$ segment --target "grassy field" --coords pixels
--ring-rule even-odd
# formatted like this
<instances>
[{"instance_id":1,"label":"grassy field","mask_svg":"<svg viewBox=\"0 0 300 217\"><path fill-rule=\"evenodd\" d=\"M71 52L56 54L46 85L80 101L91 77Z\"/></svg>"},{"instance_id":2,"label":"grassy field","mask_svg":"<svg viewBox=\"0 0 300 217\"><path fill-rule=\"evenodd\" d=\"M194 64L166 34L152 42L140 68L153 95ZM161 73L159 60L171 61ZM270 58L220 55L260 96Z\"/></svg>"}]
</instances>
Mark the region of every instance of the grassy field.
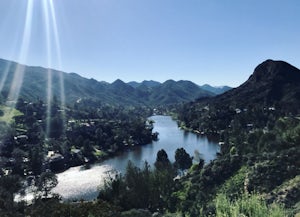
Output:
<instances>
[{"instance_id":1,"label":"grassy field","mask_svg":"<svg viewBox=\"0 0 300 217\"><path fill-rule=\"evenodd\" d=\"M13 117L19 116L23 115L23 113L14 108L13 108L6 106L2 106L4 105L0 106L0 111L2 111L0 117L0 121L8 123L12 123L10 122L14 121Z\"/></svg>"}]
</instances>

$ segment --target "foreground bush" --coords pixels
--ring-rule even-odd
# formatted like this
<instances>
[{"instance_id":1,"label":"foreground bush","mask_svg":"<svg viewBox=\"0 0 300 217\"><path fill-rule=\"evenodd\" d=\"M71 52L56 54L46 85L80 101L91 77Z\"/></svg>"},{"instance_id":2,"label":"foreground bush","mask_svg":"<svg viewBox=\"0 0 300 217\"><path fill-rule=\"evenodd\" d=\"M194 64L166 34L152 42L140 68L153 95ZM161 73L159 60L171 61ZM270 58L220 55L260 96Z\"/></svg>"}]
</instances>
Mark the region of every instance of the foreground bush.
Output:
<instances>
[{"instance_id":1,"label":"foreground bush","mask_svg":"<svg viewBox=\"0 0 300 217\"><path fill-rule=\"evenodd\" d=\"M230 201L224 194L218 194L216 200L216 216L219 217L275 217L281 217L288 216L286 210L281 206L277 204L273 204L269 206L263 201L259 195L255 194L248 195L244 194L241 197L234 201Z\"/></svg>"}]
</instances>

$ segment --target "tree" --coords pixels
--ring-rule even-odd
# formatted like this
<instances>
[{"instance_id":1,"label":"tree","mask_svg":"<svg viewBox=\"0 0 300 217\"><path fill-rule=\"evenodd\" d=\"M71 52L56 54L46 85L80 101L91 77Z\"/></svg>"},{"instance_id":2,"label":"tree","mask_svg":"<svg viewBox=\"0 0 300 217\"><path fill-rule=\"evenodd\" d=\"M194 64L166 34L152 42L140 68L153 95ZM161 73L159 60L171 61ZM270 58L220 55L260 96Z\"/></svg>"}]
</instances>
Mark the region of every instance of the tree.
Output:
<instances>
[{"instance_id":1,"label":"tree","mask_svg":"<svg viewBox=\"0 0 300 217\"><path fill-rule=\"evenodd\" d=\"M186 152L184 148L178 148L177 150L176 148L175 155L175 167L179 169L184 170L190 168L192 164L192 157L190 157L190 155Z\"/></svg>"},{"instance_id":2,"label":"tree","mask_svg":"<svg viewBox=\"0 0 300 217\"><path fill-rule=\"evenodd\" d=\"M155 205L158 209L162 209L168 207L169 207L168 201L170 201L171 196L172 192L174 189L174 180L175 172L173 167L169 159L167 154L164 149L160 149L162 150L158 151L156 161L154 165L155 165L156 170L154 170L154 178L153 183L154 185L153 192L158 198L155 199Z\"/></svg>"},{"instance_id":3,"label":"tree","mask_svg":"<svg viewBox=\"0 0 300 217\"><path fill-rule=\"evenodd\" d=\"M37 184L39 185L37 186L39 191L43 191L43 195L47 198L50 192L58 183L57 177L54 173L50 172L43 172L40 177Z\"/></svg>"},{"instance_id":4,"label":"tree","mask_svg":"<svg viewBox=\"0 0 300 217\"><path fill-rule=\"evenodd\" d=\"M42 148L37 146L32 148L29 151L29 164L31 168L34 175L39 175L41 173L42 169L43 159L43 155Z\"/></svg>"},{"instance_id":5,"label":"tree","mask_svg":"<svg viewBox=\"0 0 300 217\"><path fill-rule=\"evenodd\" d=\"M122 206L122 207L129 208L147 208L149 205L149 195L151 191L150 188L150 174L149 167L148 163L145 163L145 165L143 169L141 169L133 165L132 161L128 161L128 163L124 177L124 179L126 187L126 193L124 198L122 198L126 200L121 202Z\"/></svg>"},{"instance_id":6,"label":"tree","mask_svg":"<svg viewBox=\"0 0 300 217\"><path fill-rule=\"evenodd\" d=\"M14 160L13 166L12 169L13 174L17 174L21 176L25 175L24 174L24 171L25 165L23 161L23 158L26 157L26 151L25 153L22 149L16 148L15 148L12 153L12 157Z\"/></svg>"},{"instance_id":7,"label":"tree","mask_svg":"<svg viewBox=\"0 0 300 217\"><path fill-rule=\"evenodd\" d=\"M157 154L156 162L154 164L157 170L159 170L166 169L171 167L171 163L165 150L163 149L162 149L158 151Z\"/></svg>"},{"instance_id":8,"label":"tree","mask_svg":"<svg viewBox=\"0 0 300 217\"><path fill-rule=\"evenodd\" d=\"M0 216L2 216L1 213L1 211L6 210L12 211L14 204L14 194L21 190L22 186L21 181L21 177L17 175L8 175L6 176L0 177Z\"/></svg>"}]
</instances>

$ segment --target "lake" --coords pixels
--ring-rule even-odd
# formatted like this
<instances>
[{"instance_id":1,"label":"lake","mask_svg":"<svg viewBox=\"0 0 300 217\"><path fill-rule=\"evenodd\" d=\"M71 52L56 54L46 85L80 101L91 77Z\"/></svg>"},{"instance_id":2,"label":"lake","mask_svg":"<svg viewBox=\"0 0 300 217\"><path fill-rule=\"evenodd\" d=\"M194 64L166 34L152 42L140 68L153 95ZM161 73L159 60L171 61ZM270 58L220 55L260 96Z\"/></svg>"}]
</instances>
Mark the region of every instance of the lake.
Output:
<instances>
[{"instance_id":1,"label":"lake","mask_svg":"<svg viewBox=\"0 0 300 217\"><path fill-rule=\"evenodd\" d=\"M109 176L110 172L116 170L122 173L125 171L127 163L129 160L133 162L133 164L139 167L143 166L146 160L152 168L155 161L157 152L162 149L166 151L171 162L175 162L175 152L177 148L183 147L191 156L195 156L195 152L200 153L200 157L205 160L206 163L212 160L216 157L216 153L221 149L216 141L213 141L204 136L197 135L193 133L184 131L179 129L176 122L169 116L153 116L149 118L155 121L153 132L159 132L158 141L154 141L149 144L132 148L131 149L116 156L106 160L98 164L92 165L90 169L85 169L81 166L77 167L73 167L61 173L57 174L58 180L58 185L53 190L53 192L60 194L64 200L82 199L87 200L93 200L98 196L99 188L103 183L105 178Z\"/></svg>"}]
</instances>

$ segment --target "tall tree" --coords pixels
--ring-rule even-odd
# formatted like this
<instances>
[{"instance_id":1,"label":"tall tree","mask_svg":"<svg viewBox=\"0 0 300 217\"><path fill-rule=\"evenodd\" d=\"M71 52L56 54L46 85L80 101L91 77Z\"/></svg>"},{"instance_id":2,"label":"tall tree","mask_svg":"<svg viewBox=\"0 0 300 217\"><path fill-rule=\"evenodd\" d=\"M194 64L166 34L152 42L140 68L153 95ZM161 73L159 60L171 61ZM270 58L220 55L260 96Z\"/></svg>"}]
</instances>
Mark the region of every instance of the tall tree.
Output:
<instances>
[{"instance_id":1,"label":"tall tree","mask_svg":"<svg viewBox=\"0 0 300 217\"><path fill-rule=\"evenodd\" d=\"M50 192L58 183L57 177L54 173L50 172L43 172L40 177L37 184L38 184L38 190L43 192L43 195L47 198Z\"/></svg>"},{"instance_id":2,"label":"tall tree","mask_svg":"<svg viewBox=\"0 0 300 217\"><path fill-rule=\"evenodd\" d=\"M158 151L157 154L156 162L154 164L156 169L159 170L165 169L171 167L171 163L165 150L163 149L162 149Z\"/></svg>"},{"instance_id":3,"label":"tall tree","mask_svg":"<svg viewBox=\"0 0 300 217\"><path fill-rule=\"evenodd\" d=\"M176 168L183 170L190 168L192 164L192 157L188 154L184 148L178 148L177 150L176 148L175 155L175 164Z\"/></svg>"},{"instance_id":4,"label":"tall tree","mask_svg":"<svg viewBox=\"0 0 300 217\"><path fill-rule=\"evenodd\" d=\"M154 172L154 186L156 186L153 190L157 192L154 194L159 196L156 203L158 208L162 209L169 206L168 202L171 197L172 192L174 188L175 183L174 180L175 172L173 167L169 159L167 154L163 148L162 150L158 151L156 160L155 165L156 170Z\"/></svg>"}]
</instances>

